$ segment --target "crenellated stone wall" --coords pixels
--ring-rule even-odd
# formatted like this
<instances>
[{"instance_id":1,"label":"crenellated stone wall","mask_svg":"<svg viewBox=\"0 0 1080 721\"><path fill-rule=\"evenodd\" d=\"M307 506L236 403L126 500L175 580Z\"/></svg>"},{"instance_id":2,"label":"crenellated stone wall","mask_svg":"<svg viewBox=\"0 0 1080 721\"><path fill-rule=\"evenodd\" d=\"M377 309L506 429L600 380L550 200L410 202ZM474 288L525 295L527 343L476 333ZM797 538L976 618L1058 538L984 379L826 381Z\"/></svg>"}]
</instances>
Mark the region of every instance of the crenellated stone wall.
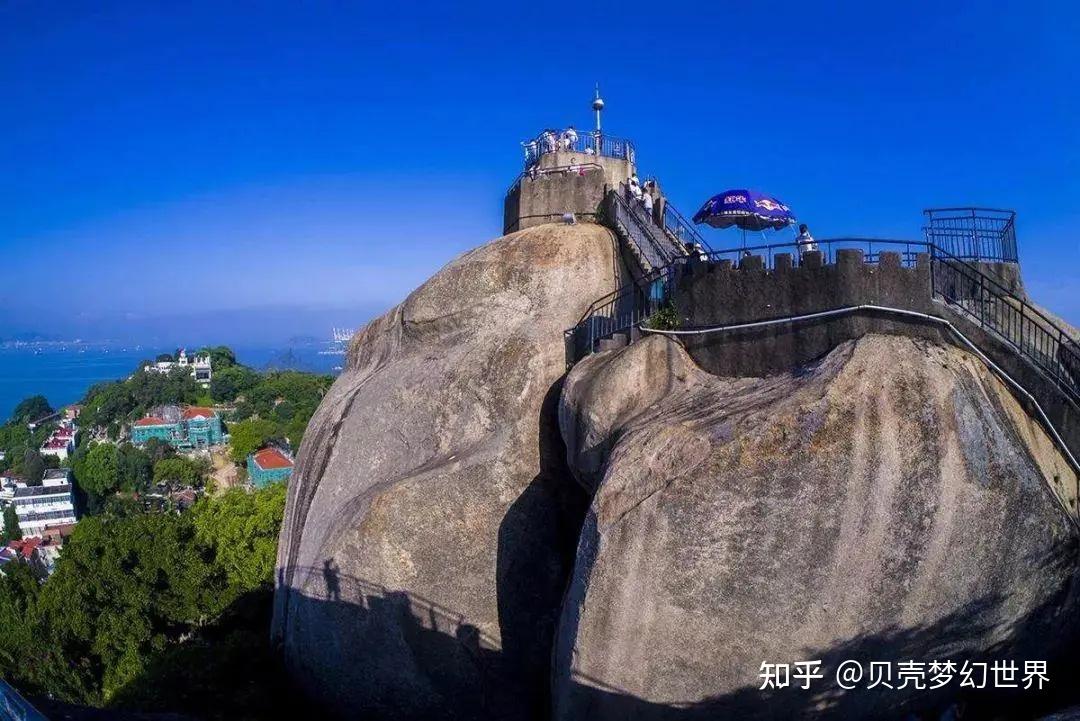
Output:
<instances>
[{"instance_id":1,"label":"crenellated stone wall","mask_svg":"<svg viewBox=\"0 0 1080 721\"><path fill-rule=\"evenodd\" d=\"M697 263L686 266L677 283L676 306L683 327L730 325L809 314L867 303L933 314L929 256L920 255L914 267L903 267L899 253L882 252L878 263L865 263L862 250L839 250L835 264L823 264L821 252L806 253L801 264L796 267L790 254L775 255L773 269L766 269L762 256L744 257L737 268L728 260L713 264ZM939 325L920 324L868 312L818 320L811 323L786 324L706 335L681 337L689 353L702 368L721 376L754 376L787 371L821 357L840 344L873 332L940 337Z\"/></svg>"}]
</instances>

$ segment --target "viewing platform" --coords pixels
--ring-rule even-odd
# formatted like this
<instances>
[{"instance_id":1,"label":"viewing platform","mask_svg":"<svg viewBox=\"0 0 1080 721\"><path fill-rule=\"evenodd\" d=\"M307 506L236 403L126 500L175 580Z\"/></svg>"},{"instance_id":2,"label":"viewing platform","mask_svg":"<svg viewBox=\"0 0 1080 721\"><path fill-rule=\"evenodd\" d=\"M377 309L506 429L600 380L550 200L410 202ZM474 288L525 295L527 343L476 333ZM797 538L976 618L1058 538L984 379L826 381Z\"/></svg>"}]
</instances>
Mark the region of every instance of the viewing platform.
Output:
<instances>
[{"instance_id":1,"label":"viewing platform","mask_svg":"<svg viewBox=\"0 0 1080 721\"><path fill-rule=\"evenodd\" d=\"M504 234L545 223L559 221L567 212L582 220L597 220L604 198L609 190L627 182L636 171L635 147L631 141L596 131L582 131L572 139L545 132L522 144L524 152L524 169L515 179L504 198Z\"/></svg>"}]
</instances>

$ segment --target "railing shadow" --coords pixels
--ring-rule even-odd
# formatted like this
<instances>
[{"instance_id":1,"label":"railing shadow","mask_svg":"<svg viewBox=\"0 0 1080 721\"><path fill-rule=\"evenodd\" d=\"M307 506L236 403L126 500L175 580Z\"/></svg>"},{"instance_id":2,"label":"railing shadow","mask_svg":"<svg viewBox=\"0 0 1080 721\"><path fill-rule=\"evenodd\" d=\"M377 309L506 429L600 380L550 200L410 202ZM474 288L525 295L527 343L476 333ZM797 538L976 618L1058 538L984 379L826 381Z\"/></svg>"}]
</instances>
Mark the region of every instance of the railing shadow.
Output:
<instances>
[{"instance_id":1,"label":"railing shadow","mask_svg":"<svg viewBox=\"0 0 1080 721\"><path fill-rule=\"evenodd\" d=\"M1018 620L1003 627L997 620L1010 599L993 594L973 601L931 623L860 635L826 648L792 649L793 660L820 659L827 676L808 691L795 687L763 690L753 685L707 699L654 701L574 670L556 686L555 718L582 718L693 721L700 719L860 718L935 719L951 707L965 708L965 718L1025 719L1077 701L1078 690L1067 681L1078 671L1070 659L1047 658L1050 638L1059 649L1076 634L1076 618L1064 613L1077 594L1070 581ZM446 719L549 718L546 704L536 705L535 697L522 695L515 679L507 676L506 649L496 636L474 626L461 614L429 598L342 573L332 564L298 570L294 578L307 578L306 591L293 598L294 612L304 624L331 619L333 628L368 627L383 622L396 629L386 640L402 642L407 652L381 645L371 650L372 663L318 669L332 679L327 686L310 689L317 697L333 699L340 717L411 719L431 718L434 708ZM844 691L827 674L845 660L990 661L1009 658L1050 660L1051 685L1039 693L997 689L959 690L958 680L941 690L910 693L885 688ZM1067 577L1077 565L1075 542L1063 542L1043 557L1029 562L1031 579ZM406 684L400 671L411 667L409 655L444 659L441 674L422 684ZM973 639L991 637L999 639L971 657L964 652ZM311 664L305 649L292 649L296 663ZM485 684L461 683L463 675L482 674ZM679 673L673 669L656 669L657 674ZM648 665L648 658L633 661Z\"/></svg>"}]
</instances>

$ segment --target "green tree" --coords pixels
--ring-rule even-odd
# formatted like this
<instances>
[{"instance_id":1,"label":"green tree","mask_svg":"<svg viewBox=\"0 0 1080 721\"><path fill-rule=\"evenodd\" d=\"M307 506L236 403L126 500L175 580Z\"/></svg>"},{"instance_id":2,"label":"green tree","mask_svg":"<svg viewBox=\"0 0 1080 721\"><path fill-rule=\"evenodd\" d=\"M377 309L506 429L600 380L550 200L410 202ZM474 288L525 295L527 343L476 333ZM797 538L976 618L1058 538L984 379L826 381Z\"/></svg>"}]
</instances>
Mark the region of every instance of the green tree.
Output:
<instances>
[{"instance_id":1,"label":"green tree","mask_svg":"<svg viewBox=\"0 0 1080 721\"><path fill-rule=\"evenodd\" d=\"M237 463L244 463L248 455L261 447L271 440L280 437L278 425L269 420L253 418L231 425L230 432L230 458Z\"/></svg>"},{"instance_id":2,"label":"green tree","mask_svg":"<svg viewBox=\"0 0 1080 721\"><path fill-rule=\"evenodd\" d=\"M232 349L226 346L205 347L198 351L198 355L210 355L214 376L220 371L237 365L236 356Z\"/></svg>"},{"instance_id":3,"label":"green tree","mask_svg":"<svg viewBox=\"0 0 1080 721\"><path fill-rule=\"evenodd\" d=\"M45 397L41 395L35 395L24 399L15 408L12 415L12 420L25 423L35 420L52 413L53 409L50 405Z\"/></svg>"},{"instance_id":4,"label":"green tree","mask_svg":"<svg viewBox=\"0 0 1080 721\"><path fill-rule=\"evenodd\" d=\"M18 540L22 538L22 533L19 526L17 514L14 505L8 504L3 511L3 533L2 540L4 545L13 540Z\"/></svg>"},{"instance_id":5,"label":"green tree","mask_svg":"<svg viewBox=\"0 0 1080 721\"><path fill-rule=\"evenodd\" d=\"M175 449L166 441L156 438L150 438L143 446L143 450L147 453L153 464L165 458L170 457L175 455Z\"/></svg>"},{"instance_id":6,"label":"green tree","mask_svg":"<svg viewBox=\"0 0 1080 721\"><path fill-rule=\"evenodd\" d=\"M54 574L42 588L39 607L51 646L76 672L73 687L56 689L63 700L99 705L108 702L113 694L143 673L152 654L181 639L197 622L220 613L231 598L224 593L223 577L214 570L210 556L200 551L194 541L194 529L187 517L168 514L142 514L119 519L83 518L66 544Z\"/></svg>"},{"instance_id":7,"label":"green tree","mask_svg":"<svg viewBox=\"0 0 1080 721\"><path fill-rule=\"evenodd\" d=\"M35 638L33 623L35 608L40 586L28 564L12 563L5 566L4 572L0 574L0 629L4 629L0 636L0 675L9 675L9 669L26 668L26 659L36 657L33 650Z\"/></svg>"},{"instance_id":8,"label":"green tree","mask_svg":"<svg viewBox=\"0 0 1080 721\"><path fill-rule=\"evenodd\" d=\"M148 487L153 477L153 462L149 453L129 443L122 443L118 449L118 484L121 489L129 492L142 490Z\"/></svg>"},{"instance_id":9,"label":"green tree","mask_svg":"<svg viewBox=\"0 0 1080 721\"><path fill-rule=\"evenodd\" d=\"M280 526L283 517L286 497L285 484L275 483L252 494L234 487L218 498L201 499L192 512L197 541L214 550L216 565L224 571L231 586L240 591L248 591L272 584Z\"/></svg>"},{"instance_id":10,"label":"green tree","mask_svg":"<svg viewBox=\"0 0 1080 721\"><path fill-rule=\"evenodd\" d=\"M36 448L27 448L24 452L24 457L22 467L22 473L25 480L28 485L39 485L46 469L46 464L43 458Z\"/></svg>"},{"instance_id":11,"label":"green tree","mask_svg":"<svg viewBox=\"0 0 1080 721\"><path fill-rule=\"evenodd\" d=\"M173 456L161 460L154 464L153 471L153 479L155 483L170 482L182 485L198 485L202 483L205 470L205 466L199 462L180 456Z\"/></svg>"},{"instance_id":12,"label":"green tree","mask_svg":"<svg viewBox=\"0 0 1080 721\"><path fill-rule=\"evenodd\" d=\"M232 401L256 387L261 381L259 374L249 368L239 365L228 366L218 370L215 364L210 386L210 393L215 401L224 402Z\"/></svg>"},{"instance_id":13,"label":"green tree","mask_svg":"<svg viewBox=\"0 0 1080 721\"><path fill-rule=\"evenodd\" d=\"M304 434L310 420L310 415L299 415L292 418L285 427L285 435L289 443L294 450L298 450Z\"/></svg>"},{"instance_id":14,"label":"green tree","mask_svg":"<svg viewBox=\"0 0 1080 721\"><path fill-rule=\"evenodd\" d=\"M118 448L110 444L96 444L91 446L85 456L77 461L73 470L78 484L87 494L99 498L106 496L115 490L119 484L119 474L120 456Z\"/></svg>"}]
</instances>

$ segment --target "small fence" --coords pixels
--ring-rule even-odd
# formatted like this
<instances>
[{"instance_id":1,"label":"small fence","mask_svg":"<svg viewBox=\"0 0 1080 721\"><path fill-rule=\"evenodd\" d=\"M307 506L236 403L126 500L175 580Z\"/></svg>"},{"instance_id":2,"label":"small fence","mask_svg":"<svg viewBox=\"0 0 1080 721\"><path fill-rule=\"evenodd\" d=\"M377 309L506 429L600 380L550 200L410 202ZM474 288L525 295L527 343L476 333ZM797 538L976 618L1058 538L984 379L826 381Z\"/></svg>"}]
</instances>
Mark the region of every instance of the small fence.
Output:
<instances>
[{"instance_id":1,"label":"small fence","mask_svg":"<svg viewBox=\"0 0 1080 721\"><path fill-rule=\"evenodd\" d=\"M527 168L536 163L542 155L558 151L575 152L588 156L599 156L635 162L634 144L629 140L608 135L598 131L575 131L571 134L567 131L558 132L546 131L522 144L524 151L524 166Z\"/></svg>"},{"instance_id":2,"label":"small fence","mask_svg":"<svg viewBox=\"0 0 1080 721\"><path fill-rule=\"evenodd\" d=\"M923 230L928 243L961 260L989 262L1018 262L1014 211L982 208L941 208L923 210L928 222Z\"/></svg>"}]
</instances>

